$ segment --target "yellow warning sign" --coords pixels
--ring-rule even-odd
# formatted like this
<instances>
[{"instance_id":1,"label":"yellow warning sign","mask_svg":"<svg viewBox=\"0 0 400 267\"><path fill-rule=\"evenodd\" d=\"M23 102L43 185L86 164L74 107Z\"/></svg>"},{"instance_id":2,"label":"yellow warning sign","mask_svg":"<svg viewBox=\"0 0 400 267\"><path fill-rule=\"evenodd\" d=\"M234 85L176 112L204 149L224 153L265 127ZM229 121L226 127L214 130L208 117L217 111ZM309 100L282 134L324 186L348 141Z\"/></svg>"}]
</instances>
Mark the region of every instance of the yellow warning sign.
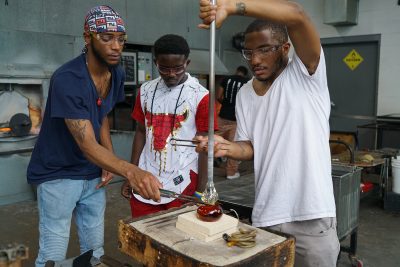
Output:
<instances>
[{"instance_id":1,"label":"yellow warning sign","mask_svg":"<svg viewBox=\"0 0 400 267\"><path fill-rule=\"evenodd\" d=\"M343 58L344 63L352 70L356 69L359 65L359 64L363 62L363 59L359 53L354 49L347 55L347 56Z\"/></svg>"}]
</instances>

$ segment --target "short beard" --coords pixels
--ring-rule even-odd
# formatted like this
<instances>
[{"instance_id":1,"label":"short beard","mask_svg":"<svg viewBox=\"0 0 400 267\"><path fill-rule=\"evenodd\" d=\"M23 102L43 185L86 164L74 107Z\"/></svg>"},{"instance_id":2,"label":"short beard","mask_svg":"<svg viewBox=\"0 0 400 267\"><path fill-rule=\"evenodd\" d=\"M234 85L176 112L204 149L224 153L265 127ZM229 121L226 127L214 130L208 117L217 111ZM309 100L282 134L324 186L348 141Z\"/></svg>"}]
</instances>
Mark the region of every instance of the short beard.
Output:
<instances>
[{"instance_id":1,"label":"short beard","mask_svg":"<svg viewBox=\"0 0 400 267\"><path fill-rule=\"evenodd\" d=\"M103 58L95 47L94 48L93 42L90 43L91 49L92 51L97 60L102 64L108 67L108 68L113 67L115 67L119 65L119 61L117 64L109 64L104 58L104 56Z\"/></svg>"},{"instance_id":2,"label":"short beard","mask_svg":"<svg viewBox=\"0 0 400 267\"><path fill-rule=\"evenodd\" d=\"M287 65L288 61L288 58L283 56L280 56L277 60L275 65L276 65L275 71L271 73L271 74L268 78L262 79L258 79L260 78L255 77L258 81L262 82L266 82L272 80L270 79L274 79L274 80L280 75Z\"/></svg>"}]
</instances>

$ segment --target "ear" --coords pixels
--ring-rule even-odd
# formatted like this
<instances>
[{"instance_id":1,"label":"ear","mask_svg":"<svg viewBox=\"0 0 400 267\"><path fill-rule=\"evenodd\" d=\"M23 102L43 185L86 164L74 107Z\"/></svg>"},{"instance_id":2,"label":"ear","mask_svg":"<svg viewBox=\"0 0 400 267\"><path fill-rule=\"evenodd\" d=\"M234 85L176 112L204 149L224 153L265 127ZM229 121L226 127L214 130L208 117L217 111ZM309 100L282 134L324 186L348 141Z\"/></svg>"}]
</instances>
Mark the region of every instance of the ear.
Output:
<instances>
[{"instance_id":1,"label":"ear","mask_svg":"<svg viewBox=\"0 0 400 267\"><path fill-rule=\"evenodd\" d=\"M282 45L282 49L285 55L288 55L291 45L289 42L286 42L286 43Z\"/></svg>"},{"instance_id":2,"label":"ear","mask_svg":"<svg viewBox=\"0 0 400 267\"><path fill-rule=\"evenodd\" d=\"M187 59L186 63L186 67L190 64L191 60L189 59Z\"/></svg>"},{"instance_id":3,"label":"ear","mask_svg":"<svg viewBox=\"0 0 400 267\"><path fill-rule=\"evenodd\" d=\"M86 45L90 43L91 39L90 37L90 33L88 32L84 32L83 34L84 40Z\"/></svg>"}]
</instances>

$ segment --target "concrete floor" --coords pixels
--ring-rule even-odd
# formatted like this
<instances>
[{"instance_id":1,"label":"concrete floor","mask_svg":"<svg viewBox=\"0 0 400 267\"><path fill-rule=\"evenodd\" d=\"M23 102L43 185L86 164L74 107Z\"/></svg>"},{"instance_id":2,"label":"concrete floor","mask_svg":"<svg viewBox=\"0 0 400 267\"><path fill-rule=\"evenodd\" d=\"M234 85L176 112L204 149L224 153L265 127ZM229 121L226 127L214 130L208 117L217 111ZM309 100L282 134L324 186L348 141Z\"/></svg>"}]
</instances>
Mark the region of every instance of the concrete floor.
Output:
<instances>
[{"instance_id":1,"label":"concrete floor","mask_svg":"<svg viewBox=\"0 0 400 267\"><path fill-rule=\"evenodd\" d=\"M400 213L394 213L383 210L379 199L375 194L361 200L359 222L357 255L359 259L363 261L364 266L371 267L391 267L400 266L400 253L397 251L400 246ZM0 246L12 243L22 244L29 247L30 253L29 259L23 262L23 266L34 266L34 261L36 257L38 248L38 214L35 200L17 203L8 205L0 206ZM107 189L107 199L108 203L106 211L105 228L105 238L106 242L105 247L106 254L122 262L131 264L133 266L142 266L118 250L117 229L118 220L128 218L130 213L129 205L127 201L120 196L120 181L109 185ZM253 193L248 191L232 194L233 191L239 187L232 187L234 183L240 183L247 184L252 182L252 169L250 163L242 163L241 168L242 178L237 180L229 181L224 178L222 169L215 168L215 181L218 192L227 195L233 195L244 194L251 197ZM76 257L79 253L79 249L75 227L72 227L71 238L67 257ZM338 266L351 266L346 253L342 253ZM346 245L350 242L346 239L341 243Z\"/></svg>"}]
</instances>

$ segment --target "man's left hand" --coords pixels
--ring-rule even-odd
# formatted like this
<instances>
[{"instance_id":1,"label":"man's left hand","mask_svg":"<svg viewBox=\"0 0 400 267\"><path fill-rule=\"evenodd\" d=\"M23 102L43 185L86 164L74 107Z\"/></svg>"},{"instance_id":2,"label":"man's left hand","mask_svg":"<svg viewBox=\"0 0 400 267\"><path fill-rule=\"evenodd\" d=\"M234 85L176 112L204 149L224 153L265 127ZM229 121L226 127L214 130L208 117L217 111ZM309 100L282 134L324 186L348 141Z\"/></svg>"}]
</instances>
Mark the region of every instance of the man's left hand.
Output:
<instances>
[{"instance_id":1,"label":"man's left hand","mask_svg":"<svg viewBox=\"0 0 400 267\"><path fill-rule=\"evenodd\" d=\"M97 189L101 188L109 184L113 178L114 174L103 169L102 172L102 182L97 185L96 188Z\"/></svg>"}]
</instances>

